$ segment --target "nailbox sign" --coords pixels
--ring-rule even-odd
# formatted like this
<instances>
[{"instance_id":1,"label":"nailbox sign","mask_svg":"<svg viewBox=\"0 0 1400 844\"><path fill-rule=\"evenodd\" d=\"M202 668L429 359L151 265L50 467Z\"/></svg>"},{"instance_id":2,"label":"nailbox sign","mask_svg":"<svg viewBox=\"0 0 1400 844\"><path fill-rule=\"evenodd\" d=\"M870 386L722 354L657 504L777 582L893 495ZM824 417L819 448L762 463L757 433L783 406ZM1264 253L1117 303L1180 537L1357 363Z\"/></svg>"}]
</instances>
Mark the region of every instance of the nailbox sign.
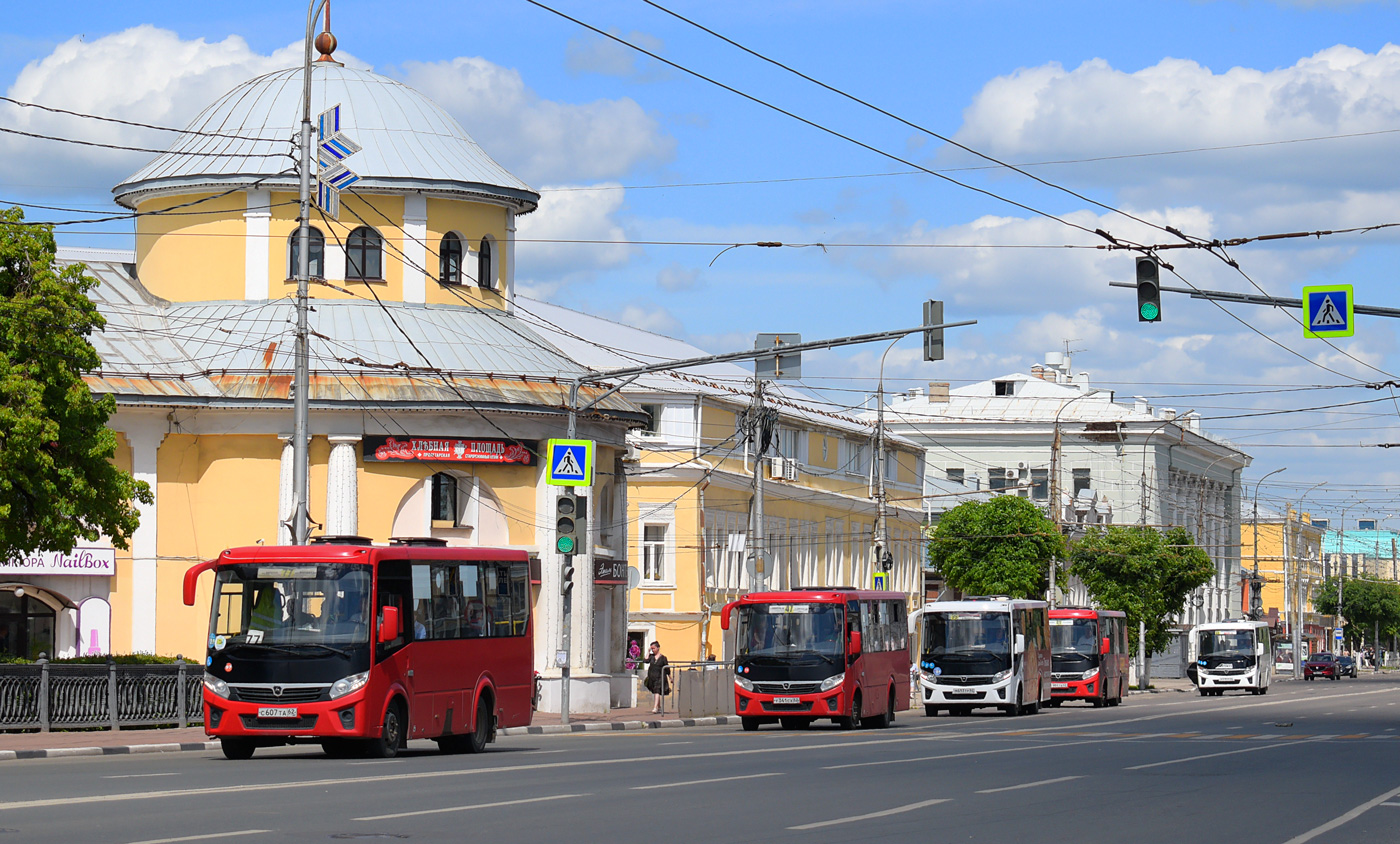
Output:
<instances>
[{"instance_id":1,"label":"nailbox sign","mask_svg":"<svg viewBox=\"0 0 1400 844\"><path fill-rule=\"evenodd\" d=\"M411 461L530 464L533 460L534 444L529 442L493 439L368 436L363 441L365 461Z\"/></svg>"},{"instance_id":2,"label":"nailbox sign","mask_svg":"<svg viewBox=\"0 0 1400 844\"><path fill-rule=\"evenodd\" d=\"M60 552L36 552L19 558L0 561L0 575L56 575L115 576L115 550L108 548L76 548L67 555Z\"/></svg>"}]
</instances>

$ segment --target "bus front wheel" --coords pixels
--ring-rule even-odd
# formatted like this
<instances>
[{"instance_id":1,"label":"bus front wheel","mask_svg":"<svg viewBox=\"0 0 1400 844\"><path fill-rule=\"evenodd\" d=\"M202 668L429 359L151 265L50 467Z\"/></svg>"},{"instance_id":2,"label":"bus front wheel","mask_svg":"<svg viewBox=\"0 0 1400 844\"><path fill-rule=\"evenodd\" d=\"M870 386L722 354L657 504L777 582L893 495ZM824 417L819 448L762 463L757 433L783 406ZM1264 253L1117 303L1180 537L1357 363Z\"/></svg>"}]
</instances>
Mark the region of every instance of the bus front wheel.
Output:
<instances>
[{"instance_id":1,"label":"bus front wheel","mask_svg":"<svg viewBox=\"0 0 1400 844\"><path fill-rule=\"evenodd\" d=\"M379 758L392 758L397 755L399 749L404 741L405 719L403 713L403 706L401 702L395 701L389 707L385 714L380 736L368 742L368 756Z\"/></svg>"},{"instance_id":2,"label":"bus front wheel","mask_svg":"<svg viewBox=\"0 0 1400 844\"><path fill-rule=\"evenodd\" d=\"M939 713L939 708L931 705L926 704L924 707L926 716L931 717L936 717Z\"/></svg>"},{"instance_id":3,"label":"bus front wheel","mask_svg":"<svg viewBox=\"0 0 1400 844\"><path fill-rule=\"evenodd\" d=\"M758 730L760 723L758 718L752 717L741 717L741 726L744 732L752 732Z\"/></svg>"},{"instance_id":4,"label":"bus front wheel","mask_svg":"<svg viewBox=\"0 0 1400 844\"><path fill-rule=\"evenodd\" d=\"M252 758L257 746L253 739L233 738L222 738L220 742L222 751L226 758L232 760L246 760Z\"/></svg>"}]
</instances>

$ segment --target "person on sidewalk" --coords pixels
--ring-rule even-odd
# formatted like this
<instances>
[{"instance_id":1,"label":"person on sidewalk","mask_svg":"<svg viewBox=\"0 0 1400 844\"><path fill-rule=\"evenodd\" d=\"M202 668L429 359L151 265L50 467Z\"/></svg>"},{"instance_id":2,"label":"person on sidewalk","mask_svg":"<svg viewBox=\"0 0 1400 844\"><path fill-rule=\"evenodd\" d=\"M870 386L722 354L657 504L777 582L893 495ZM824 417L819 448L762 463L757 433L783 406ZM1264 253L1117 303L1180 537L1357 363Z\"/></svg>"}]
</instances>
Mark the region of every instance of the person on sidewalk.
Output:
<instances>
[{"instance_id":1,"label":"person on sidewalk","mask_svg":"<svg viewBox=\"0 0 1400 844\"><path fill-rule=\"evenodd\" d=\"M659 642L653 641L649 647L649 653L645 660L648 667L643 686L654 695L654 703L651 714L661 714L663 706L663 697L671 693L670 674L667 658L661 654Z\"/></svg>"}]
</instances>

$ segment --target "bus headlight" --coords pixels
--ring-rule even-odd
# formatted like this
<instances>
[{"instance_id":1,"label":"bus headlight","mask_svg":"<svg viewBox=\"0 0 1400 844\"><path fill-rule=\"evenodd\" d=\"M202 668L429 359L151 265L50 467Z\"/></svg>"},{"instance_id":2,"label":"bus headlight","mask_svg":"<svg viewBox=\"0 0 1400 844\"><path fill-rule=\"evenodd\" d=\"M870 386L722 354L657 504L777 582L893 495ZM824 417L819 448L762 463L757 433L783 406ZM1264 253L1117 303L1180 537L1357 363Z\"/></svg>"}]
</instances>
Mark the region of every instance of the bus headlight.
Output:
<instances>
[{"instance_id":1,"label":"bus headlight","mask_svg":"<svg viewBox=\"0 0 1400 844\"><path fill-rule=\"evenodd\" d=\"M844 673L842 673L823 680L818 691L824 692L829 691L842 685L844 681Z\"/></svg>"},{"instance_id":2,"label":"bus headlight","mask_svg":"<svg viewBox=\"0 0 1400 844\"><path fill-rule=\"evenodd\" d=\"M1098 666L1091 669L1084 671L1081 676L1081 680L1088 680L1098 675L1099 671Z\"/></svg>"},{"instance_id":3,"label":"bus headlight","mask_svg":"<svg viewBox=\"0 0 1400 844\"><path fill-rule=\"evenodd\" d=\"M750 692L754 691L753 685L751 681L744 677L735 675L735 685L744 690Z\"/></svg>"},{"instance_id":4,"label":"bus headlight","mask_svg":"<svg viewBox=\"0 0 1400 844\"><path fill-rule=\"evenodd\" d=\"M369 672L364 672L345 677L332 684L329 693L330 700L340 698L359 690L365 686L369 676Z\"/></svg>"},{"instance_id":5,"label":"bus headlight","mask_svg":"<svg viewBox=\"0 0 1400 844\"><path fill-rule=\"evenodd\" d=\"M997 673L993 677L993 682L996 683L1002 682L1010 678L1012 674L1011 668Z\"/></svg>"},{"instance_id":6,"label":"bus headlight","mask_svg":"<svg viewBox=\"0 0 1400 844\"><path fill-rule=\"evenodd\" d=\"M227 683L221 679L207 673L203 675L204 687L215 695L221 698L228 699L229 695L229 687Z\"/></svg>"}]
</instances>

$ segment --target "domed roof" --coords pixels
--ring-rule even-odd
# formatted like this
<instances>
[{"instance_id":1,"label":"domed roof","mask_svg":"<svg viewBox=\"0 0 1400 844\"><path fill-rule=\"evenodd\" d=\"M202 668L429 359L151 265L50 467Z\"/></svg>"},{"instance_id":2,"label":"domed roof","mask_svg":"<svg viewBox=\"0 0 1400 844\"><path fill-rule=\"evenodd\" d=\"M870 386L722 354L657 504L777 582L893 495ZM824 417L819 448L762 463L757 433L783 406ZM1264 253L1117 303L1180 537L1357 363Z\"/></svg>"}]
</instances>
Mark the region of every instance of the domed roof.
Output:
<instances>
[{"instance_id":1,"label":"domed roof","mask_svg":"<svg viewBox=\"0 0 1400 844\"><path fill-rule=\"evenodd\" d=\"M313 62L311 118L340 103L342 132L364 148L344 163L363 178L353 189L368 192L419 192L495 199L526 213L535 209L540 195L489 157L446 111L412 88L381 75L328 62ZM167 151L112 189L117 202L132 209L146 194L229 188L298 189L296 144L301 120L302 69L292 68L255 77L227 93L195 118Z\"/></svg>"}]
</instances>

